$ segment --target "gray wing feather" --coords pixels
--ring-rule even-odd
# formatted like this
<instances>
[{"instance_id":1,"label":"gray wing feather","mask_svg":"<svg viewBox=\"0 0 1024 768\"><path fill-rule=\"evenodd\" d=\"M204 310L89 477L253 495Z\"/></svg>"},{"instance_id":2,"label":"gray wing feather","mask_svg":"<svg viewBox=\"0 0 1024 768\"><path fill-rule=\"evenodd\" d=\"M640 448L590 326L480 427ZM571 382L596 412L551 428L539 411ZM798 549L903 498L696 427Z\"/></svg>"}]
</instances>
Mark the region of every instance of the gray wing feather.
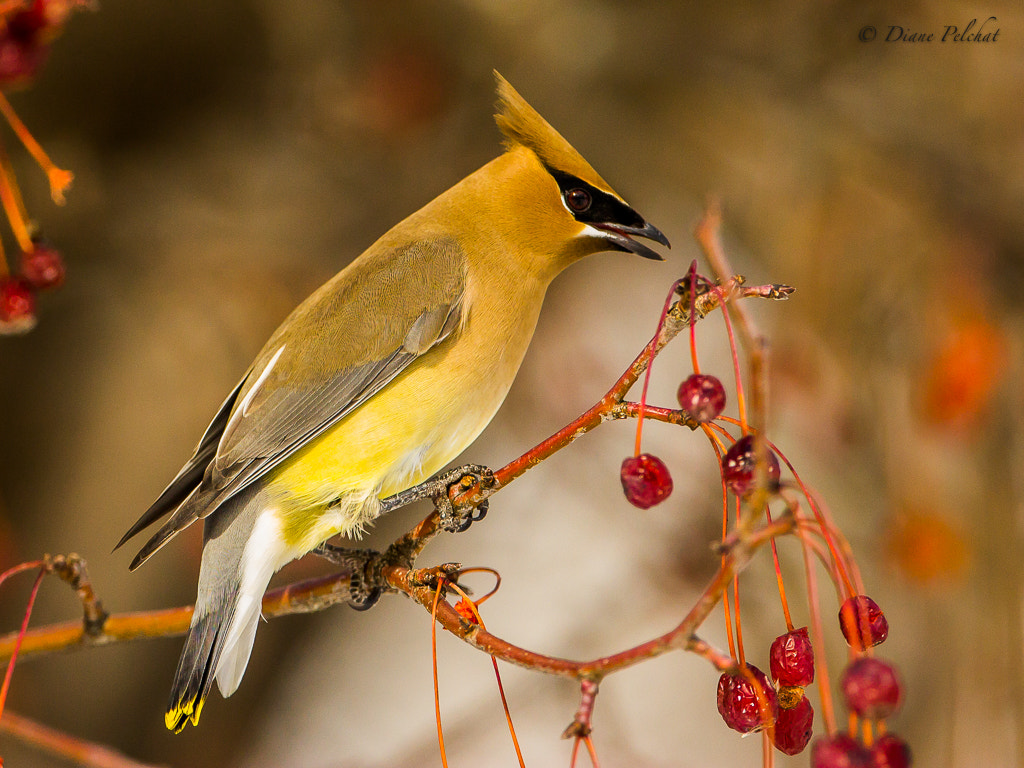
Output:
<instances>
[{"instance_id":1,"label":"gray wing feather","mask_svg":"<svg viewBox=\"0 0 1024 768\"><path fill-rule=\"evenodd\" d=\"M262 411L273 410L273 429L247 432L231 445L231 454L251 457L223 468L220 464L220 454L212 466L214 494L203 501L212 510L225 500L269 472L297 451L324 433L382 389L414 360L449 336L460 323L461 305L457 303L447 309L440 322L431 318L420 323L422 319L439 313L426 311L416 322L411 332L416 351L406 351L405 345L385 359L344 371L327 388L296 390L281 388L259 406ZM433 329L432 337L427 339L425 329Z\"/></svg>"},{"instance_id":2,"label":"gray wing feather","mask_svg":"<svg viewBox=\"0 0 1024 768\"><path fill-rule=\"evenodd\" d=\"M441 238L402 247L368 252L306 300L275 333L209 427L195 453L164 493L127 533L121 543L172 510L173 514L134 559L131 567L136 568L179 531L214 512L224 501L251 485L371 398L418 358L459 330L464 315L465 259L455 241ZM286 375L297 368L305 373L298 385ZM271 370L278 355L284 375Z\"/></svg>"}]
</instances>

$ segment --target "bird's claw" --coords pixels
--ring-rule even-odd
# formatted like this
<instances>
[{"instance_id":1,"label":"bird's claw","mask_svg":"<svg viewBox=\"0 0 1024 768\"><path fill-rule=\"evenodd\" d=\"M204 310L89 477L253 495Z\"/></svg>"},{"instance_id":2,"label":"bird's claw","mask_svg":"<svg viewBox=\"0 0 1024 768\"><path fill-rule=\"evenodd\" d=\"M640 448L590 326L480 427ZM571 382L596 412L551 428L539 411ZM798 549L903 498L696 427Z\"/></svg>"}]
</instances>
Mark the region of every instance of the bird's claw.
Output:
<instances>
[{"instance_id":1,"label":"bird's claw","mask_svg":"<svg viewBox=\"0 0 1024 768\"><path fill-rule=\"evenodd\" d=\"M379 600L383 589L368 576L373 566L380 561L381 554L373 550L365 549L349 549L323 542L312 552L349 571L349 604L354 610L365 611L372 607Z\"/></svg>"},{"instance_id":2,"label":"bird's claw","mask_svg":"<svg viewBox=\"0 0 1024 768\"><path fill-rule=\"evenodd\" d=\"M471 464L459 467L438 477L438 491L432 497L439 514L439 524L442 529L451 533L460 533L468 529L472 523L483 519L486 515L489 501L485 499L475 505L455 505L452 501L452 497L468 490L474 486L491 487L494 482L493 472L485 466Z\"/></svg>"}]
</instances>

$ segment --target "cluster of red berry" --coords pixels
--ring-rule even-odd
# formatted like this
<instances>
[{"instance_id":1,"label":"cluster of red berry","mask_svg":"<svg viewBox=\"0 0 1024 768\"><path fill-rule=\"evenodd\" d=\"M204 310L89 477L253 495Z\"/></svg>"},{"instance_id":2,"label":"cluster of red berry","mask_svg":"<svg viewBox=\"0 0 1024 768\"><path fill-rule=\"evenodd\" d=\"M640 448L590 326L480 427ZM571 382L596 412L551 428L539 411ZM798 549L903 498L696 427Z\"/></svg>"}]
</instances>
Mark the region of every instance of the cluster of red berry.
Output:
<instances>
[{"instance_id":1,"label":"cluster of red berry","mask_svg":"<svg viewBox=\"0 0 1024 768\"><path fill-rule=\"evenodd\" d=\"M57 287L64 281L65 269L60 253L48 244L35 240L33 250L21 252L20 270L16 273L0 277L0 333L20 333L31 329L35 324L35 292Z\"/></svg>"},{"instance_id":2,"label":"cluster of red berry","mask_svg":"<svg viewBox=\"0 0 1024 768\"><path fill-rule=\"evenodd\" d=\"M64 192L73 177L70 173L55 166L16 114L4 94L11 90L26 86L39 72L47 58L52 42L62 30L69 15L76 7L84 5L86 0L26 0L4 3L0 8L0 112L29 152L46 172L54 201L62 204ZM27 215L18 184L4 152L0 147L0 199L21 253L19 269L13 274L0 247L0 334L22 333L35 326L35 295L37 291L55 287L63 282L65 269L59 252L38 237L38 229Z\"/></svg>"},{"instance_id":3,"label":"cluster of red berry","mask_svg":"<svg viewBox=\"0 0 1024 768\"><path fill-rule=\"evenodd\" d=\"M800 538L809 568L811 551L832 555L830 572L841 598L840 627L850 647L852 660L841 677L840 688L851 715L850 734L840 732L835 725L830 696L821 693L828 734L816 739L811 750L812 768L909 768L911 752L903 740L886 731L885 720L896 710L902 694L894 667L874 657L870 649L888 637L888 622L875 602L852 587L859 582L854 562L834 543L841 537L787 460L795 482L783 484L776 446L758 439L747 423L735 342L726 313L739 401L739 420L722 416L727 399L720 379L699 372L691 317L691 350L695 372L681 384L676 395L683 415L709 437L718 455L723 488L733 493L739 521L741 501L749 500L753 491L762 487L769 493L763 512L771 520L768 502L783 501L797 522L794 531ZM770 678L744 658L737 582L734 576L732 605L726 593L724 603L731 658L737 660L718 678L717 708L726 725L743 734L763 731L777 750L792 756L805 750L813 736L814 711L804 691L815 679L814 649L807 627L793 628L774 539L771 543L788 632L776 638L770 647ZM635 454L623 461L620 474L625 497L633 505L645 510L665 500L673 492L669 470L658 457L640 451L640 431L645 414L655 411L646 406L646 381L638 410L639 421ZM698 280L710 291L719 291L716 285L696 275L694 265L689 278L674 286L674 292L686 296L679 285L689 283L689 296L696 296ZM814 513L806 517L789 491L798 486ZM809 594L818 643L822 636L816 592ZM728 530L729 496L723 491L723 538ZM743 433L735 440L721 423L740 427ZM822 667L822 685L828 689L827 671ZM819 535L825 546L810 542ZM735 619L735 639L730 627ZM649 350L653 359L654 340Z\"/></svg>"},{"instance_id":4,"label":"cluster of red berry","mask_svg":"<svg viewBox=\"0 0 1024 768\"><path fill-rule=\"evenodd\" d=\"M902 696L900 683L893 665L871 656L869 649L883 642L888 636L888 622L878 605L867 595L855 595L843 602L839 614L840 627L855 656L842 675L840 685L847 707L853 715L867 723L877 722L881 734L879 738L862 743L851 735L839 733L816 741L812 749L812 767L819 768L910 768L911 757L908 745L896 735L886 732L884 722L899 706Z\"/></svg>"}]
</instances>

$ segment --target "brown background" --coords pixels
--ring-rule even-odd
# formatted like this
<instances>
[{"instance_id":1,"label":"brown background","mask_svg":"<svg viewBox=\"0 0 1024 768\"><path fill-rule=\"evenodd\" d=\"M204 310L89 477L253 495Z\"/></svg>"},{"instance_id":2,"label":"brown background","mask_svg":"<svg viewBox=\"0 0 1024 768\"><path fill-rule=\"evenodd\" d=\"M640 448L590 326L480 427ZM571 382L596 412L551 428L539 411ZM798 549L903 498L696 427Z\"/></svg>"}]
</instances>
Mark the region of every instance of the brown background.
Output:
<instances>
[{"instance_id":1,"label":"brown background","mask_svg":"<svg viewBox=\"0 0 1024 768\"><path fill-rule=\"evenodd\" d=\"M12 101L55 159L78 176L64 209L50 205L42 177L4 131L32 212L67 257L68 284L41 300L39 328L25 337L0 339L0 545L3 564L68 550L84 554L106 607L115 611L179 605L194 599L199 531L181 538L133 575L112 545L177 470L222 398L287 311L391 225L497 153L491 69L498 68L675 246L665 266L607 253L571 269L553 288L534 345L502 414L465 458L500 465L582 411L603 392L652 331L666 289L698 253L688 235L707 192L724 197L729 252L753 282L789 282L799 290L789 303L754 308L773 341L772 433L845 530L892 629L882 654L900 664L908 700L891 725L912 742L920 767L1021 764L1021 363L1024 220L1024 14L1019 3L820 3L735 3L726 8L661 2L334 2L104 0L100 9L73 17L40 81ZM181 641L161 640L58 656L18 666L10 708L150 762L170 765L436 766L429 664L429 619L409 602L391 597L366 615L340 608L261 626L248 674L235 697L208 701L201 727L176 737L164 732L161 713ZM487 522L426 552L430 562L452 559L498 567L507 582L485 613L490 629L537 650L580 658L618 650L672 627L711 572L718 503L714 462L700 436L652 425L644 443L669 463L678 490L665 505L640 513L621 500L616 470L633 443L630 425L608 425L495 498ZM595 718L597 746L605 766L759 765L761 742L728 732L714 709L715 672L697 659L674 654L605 681ZM442 637L441 690L452 765L514 765L487 659ZM565 682L508 669L505 680L529 766L567 766L569 745L558 737L576 709L576 692ZM991 395L962 418L929 403L930 375L942 347L966 326L992 338L1005 362ZM764 667L769 641L785 628L764 557L742 580L748 657ZM997 43L883 43L889 24L933 32L990 16L1001 30ZM655 366L653 401L668 404L689 360L682 341ZM78 608L66 589L46 582L34 624L74 617ZM704 368L727 376L726 351L717 321L700 332ZM16 627L28 591L25 576L0 592L4 628ZM54 765L53 761L0 737L8 765ZM382 522L371 539L378 544L416 519L419 509ZM788 541L781 552L793 593L802 588L796 548ZM833 629L832 671L842 662L841 640ZM324 571L318 563L299 563L290 577ZM717 615L705 635L725 644ZM873 43L857 39L865 24L879 29ZM968 374L983 367L959 353Z\"/></svg>"}]
</instances>

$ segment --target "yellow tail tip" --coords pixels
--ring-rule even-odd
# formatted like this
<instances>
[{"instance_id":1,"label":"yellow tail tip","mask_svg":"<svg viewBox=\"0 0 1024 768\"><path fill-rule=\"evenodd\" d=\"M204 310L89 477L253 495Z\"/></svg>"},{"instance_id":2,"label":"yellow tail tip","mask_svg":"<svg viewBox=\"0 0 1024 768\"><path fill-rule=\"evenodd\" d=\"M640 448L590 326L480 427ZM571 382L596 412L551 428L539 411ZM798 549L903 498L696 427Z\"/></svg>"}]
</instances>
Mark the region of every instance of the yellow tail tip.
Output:
<instances>
[{"instance_id":1,"label":"yellow tail tip","mask_svg":"<svg viewBox=\"0 0 1024 768\"><path fill-rule=\"evenodd\" d=\"M186 727L189 722L196 726L198 725L204 701L192 701L182 701L168 710L165 715L165 724L168 730L179 733Z\"/></svg>"}]
</instances>

